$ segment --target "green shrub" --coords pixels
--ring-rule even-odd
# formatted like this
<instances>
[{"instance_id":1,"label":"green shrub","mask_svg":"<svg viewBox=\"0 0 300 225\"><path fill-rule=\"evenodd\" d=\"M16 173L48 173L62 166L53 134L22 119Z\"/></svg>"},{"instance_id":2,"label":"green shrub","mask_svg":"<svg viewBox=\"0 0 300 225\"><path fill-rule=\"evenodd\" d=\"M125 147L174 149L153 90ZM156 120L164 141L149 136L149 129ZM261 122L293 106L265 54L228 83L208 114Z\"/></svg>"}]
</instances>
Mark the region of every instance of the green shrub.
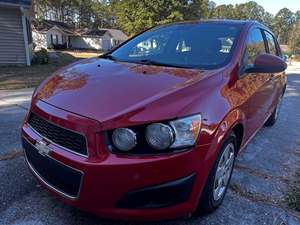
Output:
<instances>
[{"instance_id":1,"label":"green shrub","mask_svg":"<svg viewBox=\"0 0 300 225\"><path fill-rule=\"evenodd\" d=\"M35 53L35 54L33 58L33 62L39 64L47 64L49 62L49 58L47 50L44 48L40 48L42 49L36 52Z\"/></svg>"},{"instance_id":2,"label":"green shrub","mask_svg":"<svg viewBox=\"0 0 300 225\"><path fill-rule=\"evenodd\" d=\"M51 43L48 47L48 49L54 49L54 45L52 44Z\"/></svg>"}]
</instances>

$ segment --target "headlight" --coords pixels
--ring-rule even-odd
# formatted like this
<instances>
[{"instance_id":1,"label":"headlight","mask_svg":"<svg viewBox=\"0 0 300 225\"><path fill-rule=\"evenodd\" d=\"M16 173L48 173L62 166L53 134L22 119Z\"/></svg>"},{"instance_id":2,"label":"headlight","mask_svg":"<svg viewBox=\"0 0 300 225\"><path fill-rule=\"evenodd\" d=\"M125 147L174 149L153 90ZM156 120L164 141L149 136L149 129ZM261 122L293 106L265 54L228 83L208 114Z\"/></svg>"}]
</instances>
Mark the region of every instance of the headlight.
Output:
<instances>
[{"instance_id":1,"label":"headlight","mask_svg":"<svg viewBox=\"0 0 300 225\"><path fill-rule=\"evenodd\" d=\"M113 143L119 150L124 151L129 151L135 147L137 143L136 133L130 129L126 128L119 128L115 130L114 131L112 134L112 139Z\"/></svg>"},{"instance_id":2,"label":"headlight","mask_svg":"<svg viewBox=\"0 0 300 225\"><path fill-rule=\"evenodd\" d=\"M113 144L111 150L119 152L130 152L133 154L150 154L162 152L170 152L175 151L179 149L186 149L195 145L199 135L201 127L201 121L202 119L200 114L195 115L170 121L165 121L162 123L155 123L147 125L140 125L128 128L118 128L112 131L109 131L110 139Z\"/></svg>"},{"instance_id":3,"label":"headlight","mask_svg":"<svg viewBox=\"0 0 300 225\"><path fill-rule=\"evenodd\" d=\"M171 148L179 148L186 147L194 145L198 137L200 131L201 125L201 116L202 115L198 114L196 115L172 121L170 123L175 132L175 137L176 137L174 142L171 146Z\"/></svg>"},{"instance_id":4,"label":"headlight","mask_svg":"<svg viewBox=\"0 0 300 225\"><path fill-rule=\"evenodd\" d=\"M166 149L170 147L174 141L174 132L170 126L160 123L155 123L148 126L147 125L146 132L146 139L149 145L153 148L158 150L162 150Z\"/></svg>"}]
</instances>

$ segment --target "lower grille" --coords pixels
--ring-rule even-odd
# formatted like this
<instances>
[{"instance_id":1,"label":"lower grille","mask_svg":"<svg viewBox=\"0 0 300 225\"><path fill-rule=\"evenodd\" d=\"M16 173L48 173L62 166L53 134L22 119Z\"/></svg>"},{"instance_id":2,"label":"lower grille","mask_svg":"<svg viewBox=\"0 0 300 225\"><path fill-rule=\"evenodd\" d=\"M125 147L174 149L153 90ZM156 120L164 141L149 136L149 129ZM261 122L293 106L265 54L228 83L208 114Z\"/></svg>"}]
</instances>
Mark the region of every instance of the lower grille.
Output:
<instances>
[{"instance_id":1,"label":"lower grille","mask_svg":"<svg viewBox=\"0 0 300 225\"><path fill-rule=\"evenodd\" d=\"M80 191L81 181L83 176L82 172L77 171L47 156L42 156L33 145L29 143L26 139L22 138L22 143L28 162L32 168L37 174L45 182L54 189L69 197L74 198L78 197Z\"/></svg>"},{"instance_id":2,"label":"lower grille","mask_svg":"<svg viewBox=\"0 0 300 225\"><path fill-rule=\"evenodd\" d=\"M51 123L33 113L31 113L28 122L33 129L39 133L39 134L53 142L76 153L78 153L86 156L87 154L86 140L84 136L75 132L66 129Z\"/></svg>"}]
</instances>

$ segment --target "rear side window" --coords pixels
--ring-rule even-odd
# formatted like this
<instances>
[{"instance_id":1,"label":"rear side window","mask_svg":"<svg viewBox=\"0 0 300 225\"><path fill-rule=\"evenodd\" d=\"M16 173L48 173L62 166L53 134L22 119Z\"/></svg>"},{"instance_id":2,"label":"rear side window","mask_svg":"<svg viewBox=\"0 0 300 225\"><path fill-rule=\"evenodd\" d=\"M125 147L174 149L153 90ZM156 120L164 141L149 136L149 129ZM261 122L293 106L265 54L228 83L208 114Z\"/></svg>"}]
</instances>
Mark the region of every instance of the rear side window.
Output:
<instances>
[{"instance_id":1,"label":"rear side window","mask_svg":"<svg viewBox=\"0 0 300 225\"><path fill-rule=\"evenodd\" d=\"M269 53L273 55L278 55L275 41L273 35L272 36L269 32L265 31L264 31L268 45L269 49Z\"/></svg>"},{"instance_id":2,"label":"rear side window","mask_svg":"<svg viewBox=\"0 0 300 225\"><path fill-rule=\"evenodd\" d=\"M262 53L266 53L266 49L263 36L261 30L259 29L254 29L252 30L251 30L248 36L247 42L246 44L246 48L243 61L244 66L249 67L253 66L254 64L255 59L258 55Z\"/></svg>"}]
</instances>

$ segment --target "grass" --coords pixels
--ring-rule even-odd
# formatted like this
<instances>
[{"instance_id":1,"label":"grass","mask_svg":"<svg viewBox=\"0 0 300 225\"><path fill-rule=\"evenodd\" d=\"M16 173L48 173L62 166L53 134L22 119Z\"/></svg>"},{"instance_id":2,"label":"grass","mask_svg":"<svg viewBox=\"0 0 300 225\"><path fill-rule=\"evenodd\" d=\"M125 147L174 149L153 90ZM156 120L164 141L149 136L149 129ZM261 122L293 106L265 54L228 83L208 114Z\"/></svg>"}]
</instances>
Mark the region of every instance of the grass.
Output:
<instances>
[{"instance_id":1,"label":"grass","mask_svg":"<svg viewBox=\"0 0 300 225\"><path fill-rule=\"evenodd\" d=\"M287 195L287 199L286 197L289 207L299 212L300 212L300 167L298 167L294 177L295 177L294 181L292 183L289 188L288 194ZM297 157L300 157L300 148L296 153ZM300 146L300 142L298 142L299 144Z\"/></svg>"},{"instance_id":2,"label":"grass","mask_svg":"<svg viewBox=\"0 0 300 225\"><path fill-rule=\"evenodd\" d=\"M58 69L71 63L81 59L93 57L101 54L93 52L71 51L60 51L56 52L57 58L49 60L51 61L47 64L35 64L29 67L18 67L16 66L0 67L0 90L7 90L25 88L32 88L36 87L39 83L49 76Z\"/></svg>"},{"instance_id":3,"label":"grass","mask_svg":"<svg viewBox=\"0 0 300 225\"><path fill-rule=\"evenodd\" d=\"M291 186L289 191L287 195L287 199L289 207L296 210L296 211L300 212L300 171L299 171L296 173L297 179Z\"/></svg>"}]
</instances>

